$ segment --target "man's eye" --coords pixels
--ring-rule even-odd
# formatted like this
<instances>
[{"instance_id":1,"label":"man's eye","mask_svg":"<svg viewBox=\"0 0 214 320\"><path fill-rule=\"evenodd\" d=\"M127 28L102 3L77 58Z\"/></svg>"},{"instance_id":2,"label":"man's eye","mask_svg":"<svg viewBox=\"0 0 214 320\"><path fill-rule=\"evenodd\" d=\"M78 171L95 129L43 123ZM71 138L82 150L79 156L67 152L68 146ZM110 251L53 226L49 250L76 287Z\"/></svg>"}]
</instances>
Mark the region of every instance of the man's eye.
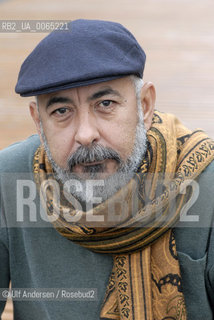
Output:
<instances>
[{"instance_id":1,"label":"man's eye","mask_svg":"<svg viewBox=\"0 0 214 320\"><path fill-rule=\"evenodd\" d=\"M65 114L67 112L67 108L60 108L55 111L55 112L59 114Z\"/></svg>"},{"instance_id":2,"label":"man's eye","mask_svg":"<svg viewBox=\"0 0 214 320\"><path fill-rule=\"evenodd\" d=\"M112 100L106 100L102 101L99 105L102 107L106 108L112 106L113 102Z\"/></svg>"},{"instance_id":3,"label":"man's eye","mask_svg":"<svg viewBox=\"0 0 214 320\"><path fill-rule=\"evenodd\" d=\"M59 108L53 111L53 114L61 115L65 115L68 111L68 108L64 107L60 108Z\"/></svg>"}]
</instances>

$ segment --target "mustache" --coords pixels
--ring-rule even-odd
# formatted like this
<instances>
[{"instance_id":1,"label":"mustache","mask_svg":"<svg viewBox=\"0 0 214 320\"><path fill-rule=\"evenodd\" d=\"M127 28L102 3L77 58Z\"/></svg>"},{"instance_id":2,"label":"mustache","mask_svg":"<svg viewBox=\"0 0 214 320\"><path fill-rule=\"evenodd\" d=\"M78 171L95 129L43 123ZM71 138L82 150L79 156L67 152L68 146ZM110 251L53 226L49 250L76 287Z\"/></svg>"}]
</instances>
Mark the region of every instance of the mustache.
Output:
<instances>
[{"instance_id":1,"label":"mustache","mask_svg":"<svg viewBox=\"0 0 214 320\"><path fill-rule=\"evenodd\" d=\"M120 164L122 163L122 160L120 156L116 151L111 148L102 146L103 145L98 144L94 144L90 147L84 146L80 146L68 159L67 164L70 169L74 166L80 164L90 163L102 161L108 159L112 159L116 161Z\"/></svg>"}]
</instances>

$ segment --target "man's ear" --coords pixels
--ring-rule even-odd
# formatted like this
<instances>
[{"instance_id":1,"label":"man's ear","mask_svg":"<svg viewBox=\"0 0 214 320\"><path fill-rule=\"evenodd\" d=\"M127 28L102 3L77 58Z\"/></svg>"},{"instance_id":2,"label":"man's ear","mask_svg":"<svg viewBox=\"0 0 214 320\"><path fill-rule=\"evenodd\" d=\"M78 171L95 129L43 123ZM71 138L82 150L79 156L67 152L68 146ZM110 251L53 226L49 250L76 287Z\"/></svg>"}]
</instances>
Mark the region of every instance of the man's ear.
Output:
<instances>
[{"instance_id":1,"label":"man's ear","mask_svg":"<svg viewBox=\"0 0 214 320\"><path fill-rule=\"evenodd\" d=\"M30 101L29 107L31 116L36 126L37 131L40 137L41 140L41 134L40 123L40 119L38 110L36 102L32 101L31 103Z\"/></svg>"},{"instance_id":2,"label":"man's ear","mask_svg":"<svg viewBox=\"0 0 214 320\"><path fill-rule=\"evenodd\" d=\"M150 82L143 84L143 86L141 92L141 101L143 110L144 118L144 122L146 130L149 130L151 126L152 122L153 115L155 106L156 97L156 93L154 85Z\"/></svg>"}]
</instances>

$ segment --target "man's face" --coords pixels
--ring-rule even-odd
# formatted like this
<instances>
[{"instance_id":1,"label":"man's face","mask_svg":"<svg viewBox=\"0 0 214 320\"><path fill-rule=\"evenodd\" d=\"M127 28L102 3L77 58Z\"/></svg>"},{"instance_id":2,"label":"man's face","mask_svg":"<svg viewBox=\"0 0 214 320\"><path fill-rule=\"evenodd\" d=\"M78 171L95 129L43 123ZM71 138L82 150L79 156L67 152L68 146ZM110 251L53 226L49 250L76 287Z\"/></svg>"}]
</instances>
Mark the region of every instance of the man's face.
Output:
<instances>
[{"instance_id":1,"label":"man's face","mask_svg":"<svg viewBox=\"0 0 214 320\"><path fill-rule=\"evenodd\" d=\"M82 190L86 190L86 179L103 179L105 182L104 187L97 191L96 196L101 196L104 200L108 198L124 185L134 174L138 168L141 162L146 149L146 131L144 127L142 107L138 100L137 106L136 91L133 82L130 77L119 79L88 86L66 90L50 94L43 95L38 97L39 111L39 115L35 103L31 110L32 115L36 123L50 160L56 172L58 177L63 183L70 179L76 179L80 181L82 185ZM75 193L75 186L70 192L80 200L86 203L87 197L83 191L81 196Z\"/></svg>"},{"instance_id":2,"label":"man's face","mask_svg":"<svg viewBox=\"0 0 214 320\"><path fill-rule=\"evenodd\" d=\"M135 134L138 118L135 89L129 77L88 86L61 91L51 94L43 95L39 97L39 104L40 116L45 136L51 153L54 160L61 168L68 169L68 165L67 161L70 155L76 152L78 148L82 146L89 147L93 144L98 144L116 151L120 156L123 161L126 161L132 152L135 138ZM108 159L100 161L81 163L73 166L73 172L80 175L84 173L94 165L101 166L103 169L100 178L104 178L116 172L119 164L115 159Z\"/></svg>"}]
</instances>

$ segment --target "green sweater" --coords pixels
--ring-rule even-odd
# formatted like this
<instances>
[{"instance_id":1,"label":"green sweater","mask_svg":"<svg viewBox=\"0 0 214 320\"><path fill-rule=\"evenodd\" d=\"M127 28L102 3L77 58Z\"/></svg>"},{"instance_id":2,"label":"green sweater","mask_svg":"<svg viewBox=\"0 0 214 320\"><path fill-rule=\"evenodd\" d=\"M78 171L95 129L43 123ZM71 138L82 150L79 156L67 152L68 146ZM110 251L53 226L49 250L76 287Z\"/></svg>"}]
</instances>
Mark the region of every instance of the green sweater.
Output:
<instances>
[{"instance_id":1,"label":"green sweater","mask_svg":"<svg viewBox=\"0 0 214 320\"><path fill-rule=\"evenodd\" d=\"M21 301L14 299L14 320L49 320L72 320L98 320L101 307L112 268L112 255L94 253L75 244L63 237L53 228L51 223L45 220L39 206L38 195L33 193L33 186L25 187L22 198L29 199L29 191L32 197L31 207L27 204L20 203L20 193L16 192L25 181L33 180L32 163L34 152L40 143L37 134L22 142L15 144L0 152L0 190L1 194L0 203L0 288L7 288L11 279L13 288L46 288L50 290L54 288L57 295L57 288L67 288L68 294L74 289L96 290L96 297L88 300L84 299L76 300L70 298L50 300L40 299L29 301ZM192 320L213 319L214 299L214 235L212 227L212 222L214 203L213 187L214 163L211 163L198 179L199 187L199 194L194 204L190 205L187 215L195 215L199 217L199 222L182 222L174 229L183 285L184 293L188 316ZM0 299L0 316L3 311L6 302Z\"/></svg>"}]
</instances>

